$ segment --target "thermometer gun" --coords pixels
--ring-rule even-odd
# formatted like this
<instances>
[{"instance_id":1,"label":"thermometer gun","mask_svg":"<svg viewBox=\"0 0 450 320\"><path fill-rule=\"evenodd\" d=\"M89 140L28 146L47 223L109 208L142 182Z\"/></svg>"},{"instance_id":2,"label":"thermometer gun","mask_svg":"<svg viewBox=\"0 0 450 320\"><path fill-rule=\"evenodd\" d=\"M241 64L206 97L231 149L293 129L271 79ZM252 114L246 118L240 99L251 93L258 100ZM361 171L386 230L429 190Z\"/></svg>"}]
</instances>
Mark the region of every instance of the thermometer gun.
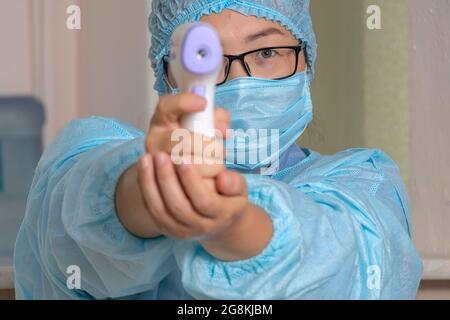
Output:
<instances>
[{"instance_id":1,"label":"thermometer gun","mask_svg":"<svg viewBox=\"0 0 450 320\"><path fill-rule=\"evenodd\" d=\"M195 113L185 116L181 119L181 126L196 133L211 137L215 137L214 108L214 104L215 88L218 76L223 64L223 50L218 35L211 25L202 22L186 24L178 27L173 34L169 61L170 68L180 92L190 92L204 97L207 101L207 106L204 111Z\"/></svg>"}]
</instances>

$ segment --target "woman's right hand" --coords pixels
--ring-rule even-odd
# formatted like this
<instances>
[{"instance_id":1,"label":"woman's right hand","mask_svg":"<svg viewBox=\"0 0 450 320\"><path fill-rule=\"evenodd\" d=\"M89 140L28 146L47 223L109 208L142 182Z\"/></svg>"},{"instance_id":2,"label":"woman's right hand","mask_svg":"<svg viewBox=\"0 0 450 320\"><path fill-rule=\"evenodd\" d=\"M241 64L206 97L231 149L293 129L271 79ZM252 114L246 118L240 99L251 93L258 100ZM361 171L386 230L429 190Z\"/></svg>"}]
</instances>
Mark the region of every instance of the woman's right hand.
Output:
<instances>
[{"instance_id":1,"label":"woman's right hand","mask_svg":"<svg viewBox=\"0 0 450 320\"><path fill-rule=\"evenodd\" d=\"M143 183L142 174L138 169L138 163L131 167L121 176L116 189L115 200L118 216L121 222L127 230L137 236L145 238L153 238L162 234L153 218L155 207L162 204L157 201L153 201L150 206L144 199L144 195L151 186ZM195 112L203 111L206 106L206 100L198 95L187 93L176 95L172 94L161 97L151 122L147 135L145 144L147 153L144 157L150 156L155 157L162 152L171 155L174 144L171 138L174 130L181 128L181 120L182 116ZM210 189L215 188L215 178L226 169L223 163L207 164L208 163L197 164L193 164ZM215 121L216 129L220 131L223 137L225 137L226 131L229 127L229 113L223 109L215 108ZM153 187L154 194L160 197L159 187Z\"/></svg>"},{"instance_id":2,"label":"woman's right hand","mask_svg":"<svg viewBox=\"0 0 450 320\"><path fill-rule=\"evenodd\" d=\"M146 139L146 150L148 154L155 156L160 152L164 152L171 155L174 147L180 141L173 141L172 136L174 130L181 129L181 121L182 117L192 113L203 111L206 107L206 101L204 98L191 93L183 93L181 94L171 94L161 97L150 125ZM223 163L223 151L221 139L213 139L189 132L187 133L191 136L190 150L183 150L183 156L193 161L195 157L199 162L195 162L195 166L203 177L212 179L225 169ZM224 139L230 122L229 113L223 109L215 108L215 122L216 128ZM217 154L211 154L211 157L205 156L204 151L207 146L213 143L218 143L219 148L209 148L211 149L220 150L221 152ZM198 149L194 147L194 143L202 143Z\"/></svg>"}]
</instances>

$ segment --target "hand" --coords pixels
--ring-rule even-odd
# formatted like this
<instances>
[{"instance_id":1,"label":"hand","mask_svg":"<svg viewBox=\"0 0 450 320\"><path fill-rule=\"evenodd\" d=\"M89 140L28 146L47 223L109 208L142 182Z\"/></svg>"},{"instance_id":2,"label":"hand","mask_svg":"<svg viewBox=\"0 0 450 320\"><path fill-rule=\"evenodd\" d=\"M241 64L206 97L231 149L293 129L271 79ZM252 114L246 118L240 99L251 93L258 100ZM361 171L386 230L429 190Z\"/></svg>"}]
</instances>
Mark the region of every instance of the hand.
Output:
<instances>
[{"instance_id":1,"label":"hand","mask_svg":"<svg viewBox=\"0 0 450 320\"><path fill-rule=\"evenodd\" d=\"M206 100L202 97L189 93L176 94L171 94L161 97L150 125L146 140L146 150L150 155L155 156L160 152L164 152L171 155L174 147L178 142L172 139L173 131L181 128L180 122L182 117L190 113L202 111L206 106ZM215 178L219 173L225 169L223 162L223 148L221 139L213 139L193 133L189 133L189 138L191 141L189 150L183 150L181 156L187 159L196 160L200 160L199 164L194 164L200 172L201 176L205 178ZM228 112L223 109L215 108L215 124L221 135L221 137L225 137L230 124L230 117ZM218 144L218 152L205 157L204 152L212 143ZM195 147L196 143L202 143L200 148Z\"/></svg>"},{"instance_id":2,"label":"hand","mask_svg":"<svg viewBox=\"0 0 450 320\"><path fill-rule=\"evenodd\" d=\"M122 224L130 233L143 238L153 238L161 235L153 220L153 210L157 209L163 212L162 197L155 185L156 177L153 177L153 183L146 186L142 182L139 186L138 164L134 164L121 175L116 188L115 197L115 204L118 217ZM161 98L149 128L146 141L146 148L151 157L163 152L170 154L173 146L171 137L174 131L180 127L180 121L182 116L192 112L202 111L206 105L205 98L187 93L178 95L168 95ZM215 190L215 177L226 169L222 163L217 164L214 158L213 164L208 164L209 158L205 163L193 165L204 180L204 184L211 190ZM226 136L226 131L230 123L229 113L222 109L216 108L215 113L216 128L221 132L221 137ZM149 190L154 194L155 202L150 202L148 194ZM166 195L166 201L172 205L172 198ZM155 171L151 162L152 176ZM191 140L196 138L190 132ZM152 205L147 207L143 204L148 203ZM145 192L147 201L143 201ZM207 148L208 144L201 144ZM192 154L187 155L192 158ZM194 148L194 152L198 150Z\"/></svg>"},{"instance_id":3,"label":"hand","mask_svg":"<svg viewBox=\"0 0 450 320\"><path fill-rule=\"evenodd\" d=\"M160 234L179 239L190 240L197 240L212 255L224 261L241 260L255 256L267 246L272 237L273 229L271 219L263 209L248 202L245 178L237 172L225 170L215 179L215 189L208 188L206 179L202 178L194 166L190 165L183 165L176 167L172 164L168 155L161 153L156 156L156 161L149 155L143 156L139 163L139 184L141 188L141 192L149 216Z\"/></svg>"},{"instance_id":4,"label":"hand","mask_svg":"<svg viewBox=\"0 0 450 320\"><path fill-rule=\"evenodd\" d=\"M238 222L248 206L247 194L245 181L241 175L238 182L235 178L237 174L226 171L216 180L216 187L225 191L226 195L219 194L216 190L208 187L207 182L194 165L186 164L178 166L173 165L168 154L161 152L154 157L150 155L145 155L140 159L138 169L138 179L141 192L148 214L160 234L177 239L211 240L222 236L230 231Z\"/></svg>"}]
</instances>

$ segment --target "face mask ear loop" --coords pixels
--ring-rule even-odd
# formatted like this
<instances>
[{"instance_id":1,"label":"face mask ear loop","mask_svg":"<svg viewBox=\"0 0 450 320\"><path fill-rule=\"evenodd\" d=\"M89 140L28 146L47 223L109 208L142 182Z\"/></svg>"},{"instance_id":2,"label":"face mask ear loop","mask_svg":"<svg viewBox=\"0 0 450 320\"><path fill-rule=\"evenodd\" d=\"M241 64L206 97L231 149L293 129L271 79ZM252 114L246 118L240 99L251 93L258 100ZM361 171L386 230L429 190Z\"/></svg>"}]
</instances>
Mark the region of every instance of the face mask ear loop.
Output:
<instances>
[{"instance_id":1,"label":"face mask ear loop","mask_svg":"<svg viewBox=\"0 0 450 320\"><path fill-rule=\"evenodd\" d=\"M174 93L176 90L176 88L173 88L170 83L170 82L167 77L165 71L163 75L163 80L164 80L171 93Z\"/></svg>"},{"instance_id":2,"label":"face mask ear loop","mask_svg":"<svg viewBox=\"0 0 450 320\"><path fill-rule=\"evenodd\" d=\"M167 76L168 70L167 71L165 67L164 69L165 69L163 73L163 80L167 86L171 93L176 93L177 89L176 91L177 88L173 88ZM166 60L163 61L167 62ZM166 57L162 58L165 59L165 58Z\"/></svg>"}]
</instances>

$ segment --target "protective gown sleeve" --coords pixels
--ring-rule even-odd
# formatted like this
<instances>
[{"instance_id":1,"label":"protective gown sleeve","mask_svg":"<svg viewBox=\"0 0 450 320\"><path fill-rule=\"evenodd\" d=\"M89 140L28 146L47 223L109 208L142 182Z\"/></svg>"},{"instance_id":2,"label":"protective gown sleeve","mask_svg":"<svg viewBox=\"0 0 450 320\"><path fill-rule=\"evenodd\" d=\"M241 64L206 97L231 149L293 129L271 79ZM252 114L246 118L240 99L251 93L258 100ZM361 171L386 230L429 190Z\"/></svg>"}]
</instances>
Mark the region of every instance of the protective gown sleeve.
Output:
<instances>
[{"instance_id":1,"label":"protective gown sleeve","mask_svg":"<svg viewBox=\"0 0 450 320\"><path fill-rule=\"evenodd\" d=\"M183 285L188 292L198 299L415 299L423 265L410 237L408 198L397 167L391 159L379 150L358 151L359 155L330 159L329 165L305 167L300 174L293 171L280 182L268 177L253 175L246 175L250 201L264 209L271 217L274 227L272 239L266 248L256 256L246 260L226 262L216 259L195 242L189 243L176 242L175 252L182 274Z\"/></svg>"},{"instance_id":2,"label":"protective gown sleeve","mask_svg":"<svg viewBox=\"0 0 450 320\"><path fill-rule=\"evenodd\" d=\"M81 290L69 291L75 298L94 298L99 299L123 297L154 289L159 283L173 268L172 241L164 237L146 240L133 236L121 224L116 214L114 198L116 184L124 171L138 160L144 152L144 135L136 129L111 119L92 117L93 118L72 121L45 153L38 166L30 197L28 219L37 219L33 224L37 226L38 247L46 278L50 279L53 285L66 292L67 267L78 266L81 272ZM51 298L50 292L46 297Z\"/></svg>"}]
</instances>

